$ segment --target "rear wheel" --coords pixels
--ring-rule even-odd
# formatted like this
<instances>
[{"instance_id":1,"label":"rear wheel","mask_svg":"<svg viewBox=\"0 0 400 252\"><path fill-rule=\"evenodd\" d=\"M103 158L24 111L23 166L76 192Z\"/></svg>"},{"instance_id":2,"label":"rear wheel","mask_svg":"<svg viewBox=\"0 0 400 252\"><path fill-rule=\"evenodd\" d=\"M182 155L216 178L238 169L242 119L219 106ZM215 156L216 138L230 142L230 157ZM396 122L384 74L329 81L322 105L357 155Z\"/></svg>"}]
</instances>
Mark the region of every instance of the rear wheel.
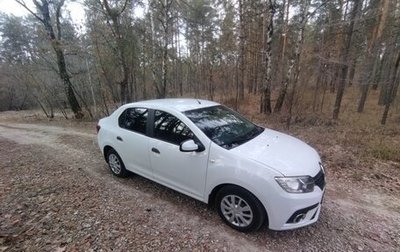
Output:
<instances>
[{"instance_id":1,"label":"rear wheel","mask_svg":"<svg viewBox=\"0 0 400 252\"><path fill-rule=\"evenodd\" d=\"M216 198L217 204L217 209L220 216L224 221L226 223L233 228L239 231L244 232L254 231L259 229L265 221L266 213L261 203L253 194L246 190L240 187L231 185L233 186L224 186L217 194Z\"/></svg>"},{"instance_id":2,"label":"rear wheel","mask_svg":"<svg viewBox=\"0 0 400 252\"><path fill-rule=\"evenodd\" d=\"M118 154L114 149L110 149L107 154L107 161L111 171L113 174L119 177L125 177L128 175L128 171L125 168L124 164L122 160Z\"/></svg>"}]
</instances>

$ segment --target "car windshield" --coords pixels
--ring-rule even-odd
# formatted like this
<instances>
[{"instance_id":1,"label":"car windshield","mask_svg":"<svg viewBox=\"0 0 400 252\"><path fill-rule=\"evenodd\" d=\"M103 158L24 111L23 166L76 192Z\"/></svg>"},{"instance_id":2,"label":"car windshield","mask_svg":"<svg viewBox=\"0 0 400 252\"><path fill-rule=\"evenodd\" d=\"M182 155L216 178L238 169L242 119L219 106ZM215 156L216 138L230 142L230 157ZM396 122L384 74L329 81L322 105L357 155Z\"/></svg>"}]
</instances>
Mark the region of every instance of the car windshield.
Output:
<instances>
[{"instance_id":1,"label":"car windshield","mask_svg":"<svg viewBox=\"0 0 400 252\"><path fill-rule=\"evenodd\" d=\"M258 136L264 129L252 123L237 113L221 105L216 106L192 110L183 113L194 123L215 143L224 148L229 149L236 147Z\"/></svg>"}]
</instances>

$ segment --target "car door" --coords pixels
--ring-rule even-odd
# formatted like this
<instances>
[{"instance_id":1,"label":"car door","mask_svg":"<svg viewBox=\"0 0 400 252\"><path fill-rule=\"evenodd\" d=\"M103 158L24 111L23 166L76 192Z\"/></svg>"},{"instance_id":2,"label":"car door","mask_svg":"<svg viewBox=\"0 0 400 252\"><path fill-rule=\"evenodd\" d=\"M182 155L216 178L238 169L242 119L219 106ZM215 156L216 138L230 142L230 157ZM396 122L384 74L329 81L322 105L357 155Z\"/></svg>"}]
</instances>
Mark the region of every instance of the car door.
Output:
<instances>
[{"instance_id":1,"label":"car door","mask_svg":"<svg viewBox=\"0 0 400 252\"><path fill-rule=\"evenodd\" d=\"M128 108L122 112L118 119L119 126L115 140L116 144L116 149L125 164L126 169L149 178L153 178L148 151L149 142L149 138L147 135L149 109L143 108L132 108Z\"/></svg>"},{"instance_id":2,"label":"car door","mask_svg":"<svg viewBox=\"0 0 400 252\"><path fill-rule=\"evenodd\" d=\"M153 137L149 140L150 158L152 168L155 180L174 189L199 199L203 199L208 159L208 148L200 152L180 152L180 143L189 139L195 139L193 132L180 120L176 116L160 110L154 110Z\"/></svg>"}]
</instances>

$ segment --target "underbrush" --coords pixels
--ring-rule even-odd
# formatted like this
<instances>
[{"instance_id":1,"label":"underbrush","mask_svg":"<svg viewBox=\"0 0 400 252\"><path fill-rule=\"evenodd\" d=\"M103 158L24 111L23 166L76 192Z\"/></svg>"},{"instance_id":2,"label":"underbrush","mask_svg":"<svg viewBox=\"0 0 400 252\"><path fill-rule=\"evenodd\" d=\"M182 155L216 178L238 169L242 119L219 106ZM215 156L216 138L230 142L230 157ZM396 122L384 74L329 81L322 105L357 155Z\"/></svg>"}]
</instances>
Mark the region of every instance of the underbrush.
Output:
<instances>
[{"instance_id":1,"label":"underbrush","mask_svg":"<svg viewBox=\"0 0 400 252\"><path fill-rule=\"evenodd\" d=\"M394 148L382 145L380 146L376 146L370 150L371 155L376 158L379 159L389 161L400 162L400 150L398 146L398 148Z\"/></svg>"},{"instance_id":2,"label":"underbrush","mask_svg":"<svg viewBox=\"0 0 400 252\"><path fill-rule=\"evenodd\" d=\"M378 106L378 91L370 92L363 114L356 111L359 92L357 88L349 88L343 99L339 120L332 120L332 111L335 94L328 94L325 99L325 103L322 110L313 112L311 108L306 106L313 103L302 96L302 101L296 101L293 107L293 111L289 129L287 126L288 114L287 108L278 113L273 113L269 115L260 114L258 109L259 103L259 96L248 95L247 98L240 103L238 110L251 120L267 127L279 130L299 137L314 146L318 146L323 149L331 148L333 146L338 145L344 148L346 153L351 153L351 156L368 166L372 167L374 159L386 161L400 162L400 124L399 122L400 114L397 107L393 107L386 125L381 125L380 121L383 110L383 106Z\"/></svg>"}]
</instances>

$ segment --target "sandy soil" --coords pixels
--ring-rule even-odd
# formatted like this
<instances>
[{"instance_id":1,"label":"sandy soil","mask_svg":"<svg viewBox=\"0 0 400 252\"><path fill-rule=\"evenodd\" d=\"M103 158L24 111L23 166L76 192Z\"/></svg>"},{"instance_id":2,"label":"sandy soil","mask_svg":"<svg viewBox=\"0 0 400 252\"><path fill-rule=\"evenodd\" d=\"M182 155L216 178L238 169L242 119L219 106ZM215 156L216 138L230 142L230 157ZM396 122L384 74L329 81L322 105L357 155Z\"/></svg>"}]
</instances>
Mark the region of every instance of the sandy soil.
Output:
<instances>
[{"instance_id":1,"label":"sandy soil","mask_svg":"<svg viewBox=\"0 0 400 252\"><path fill-rule=\"evenodd\" d=\"M378 179L356 177L353 169L338 171L333 164L327 167L328 179L327 191L319 222L311 226L292 231L276 232L264 228L257 232L246 234L237 232L222 223L215 211L204 204L138 176L121 179L112 176L97 146L94 123L64 124L57 122L24 123L7 120L0 115L0 251L205 251L400 251L400 207L399 180L381 177L385 170L390 170L395 176L399 175L397 164L382 163L382 172ZM333 163L340 146L320 147L319 151Z\"/></svg>"}]
</instances>

